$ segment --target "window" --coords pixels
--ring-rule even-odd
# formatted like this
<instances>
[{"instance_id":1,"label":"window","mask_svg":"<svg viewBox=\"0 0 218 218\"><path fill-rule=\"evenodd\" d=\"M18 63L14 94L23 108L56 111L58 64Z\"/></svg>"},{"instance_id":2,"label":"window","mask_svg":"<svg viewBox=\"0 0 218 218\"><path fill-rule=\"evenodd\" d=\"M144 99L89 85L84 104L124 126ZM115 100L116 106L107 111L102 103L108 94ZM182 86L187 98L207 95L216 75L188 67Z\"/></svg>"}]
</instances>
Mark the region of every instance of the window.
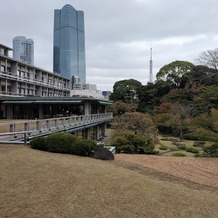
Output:
<instances>
[{"instance_id":1,"label":"window","mask_svg":"<svg viewBox=\"0 0 218 218\"><path fill-rule=\"evenodd\" d=\"M1 72L5 72L5 66L1 65Z\"/></svg>"},{"instance_id":2,"label":"window","mask_svg":"<svg viewBox=\"0 0 218 218\"><path fill-rule=\"evenodd\" d=\"M21 71L21 77L24 78L25 76L25 72L23 71Z\"/></svg>"},{"instance_id":3,"label":"window","mask_svg":"<svg viewBox=\"0 0 218 218\"><path fill-rule=\"evenodd\" d=\"M25 88L22 88L21 90L21 94L25 94Z\"/></svg>"}]
</instances>

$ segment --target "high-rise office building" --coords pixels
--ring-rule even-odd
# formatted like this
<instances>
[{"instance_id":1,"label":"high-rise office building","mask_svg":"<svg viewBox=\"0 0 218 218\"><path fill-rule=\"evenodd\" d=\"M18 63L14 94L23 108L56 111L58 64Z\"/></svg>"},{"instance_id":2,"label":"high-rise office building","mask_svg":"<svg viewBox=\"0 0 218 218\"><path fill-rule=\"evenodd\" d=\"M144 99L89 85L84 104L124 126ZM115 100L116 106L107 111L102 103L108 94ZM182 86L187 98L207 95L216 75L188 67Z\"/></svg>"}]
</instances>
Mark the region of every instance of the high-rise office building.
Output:
<instances>
[{"instance_id":1,"label":"high-rise office building","mask_svg":"<svg viewBox=\"0 0 218 218\"><path fill-rule=\"evenodd\" d=\"M33 65L34 65L34 43L32 39L26 39L26 37L22 36L18 36L14 38L13 39L13 58L21 61L28 64Z\"/></svg>"},{"instance_id":2,"label":"high-rise office building","mask_svg":"<svg viewBox=\"0 0 218 218\"><path fill-rule=\"evenodd\" d=\"M73 7L67 3L61 10L55 9L54 14L54 37L53 60L53 71L72 80L72 76L79 77L82 83L86 83L86 73L85 50L85 42L84 19L84 11L78 11Z\"/></svg>"}]
</instances>

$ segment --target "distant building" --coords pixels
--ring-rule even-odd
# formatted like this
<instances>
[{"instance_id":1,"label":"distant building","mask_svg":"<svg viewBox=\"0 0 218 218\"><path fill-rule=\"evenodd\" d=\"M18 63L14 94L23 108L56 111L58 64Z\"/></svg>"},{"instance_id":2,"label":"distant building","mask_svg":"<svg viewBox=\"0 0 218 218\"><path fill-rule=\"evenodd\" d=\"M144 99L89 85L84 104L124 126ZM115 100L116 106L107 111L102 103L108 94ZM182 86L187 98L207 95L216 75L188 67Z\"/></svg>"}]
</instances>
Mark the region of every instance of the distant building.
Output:
<instances>
[{"instance_id":1,"label":"distant building","mask_svg":"<svg viewBox=\"0 0 218 218\"><path fill-rule=\"evenodd\" d=\"M23 62L27 64L34 65L34 43L32 39L26 39L26 37L22 36L16 36L18 37L13 38L13 58Z\"/></svg>"},{"instance_id":2,"label":"distant building","mask_svg":"<svg viewBox=\"0 0 218 218\"><path fill-rule=\"evenodd\" d=\"M102 92L98 90L94 91L85 89L72 89L74 90L70 90L70 96L73 97L86 97L99 99L103 99L108 100L108 98L105 98L102 94Z\"/></svg>"},{"instance_id":3,"label":"distant building","mask_svg":"<svg viewBox=\"0 0 218 218\"><path fill-rule=\"evenodd\" d=\"M110 91L102 91L102 95L106 98L110 98L108 97L110 96L112 92Z\"/></svg>"},{"instance_id":4,"label":"distant building","mask_svg":"<svg viewBox=\"0 0 218 218\"><path fill-rule=\"evenodd\" d=\"M75 10L71 5L67 4L61 10L55 9L54 14L54 36L53 59L53 71L71 80L73 76L80 78L80 82L86 84L86 72L85 49L85 41L84 18L84 12Z\"/></svg>"},{"instance_id":5,"label":"distant building","mask_svg":"<svg viewBox=\"0 0 218 218\"><path fill-rule=\"evenodd\" d=\"M84 84L80 82L78 83L74 83L73 86L73 90L86 90L93 91L97 91L97 87L96 84Z\"/></svg>"},{"instance_id":6,"label":"distant building","mask_svg":"<svg viewBox=\"0 0 218 218\"><path fill-rule=\"evenodd\" d=\"M96 84L85 84L85 89L92 91L97 91L97 87Z\"/></svg>"}]
</instances>

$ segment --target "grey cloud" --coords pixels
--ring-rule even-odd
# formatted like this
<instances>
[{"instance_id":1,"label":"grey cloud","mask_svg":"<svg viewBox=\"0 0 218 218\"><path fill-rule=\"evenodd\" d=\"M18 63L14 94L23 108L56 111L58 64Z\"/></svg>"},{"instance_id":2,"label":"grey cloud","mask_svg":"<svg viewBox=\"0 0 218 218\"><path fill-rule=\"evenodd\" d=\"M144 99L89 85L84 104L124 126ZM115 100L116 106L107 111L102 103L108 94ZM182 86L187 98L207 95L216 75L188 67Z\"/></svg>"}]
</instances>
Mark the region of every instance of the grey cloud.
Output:
<instances>
[{"instance_id":1,"label":"grey cloud","mask_svg":"<svg viewBox=\"0 0 218 218\"><path fill-rule=\"evenodd\" d=\"M159 68L175 60L186 60L194 63L195 60L201 51L218 48L218 40L217 21L218 0L212 0L203 1L195 0L103 0L83 0L79 1L67 0L45 1L31 0L9 0L1 2L0 12L1 28L0 43L12 47L12 38L18 35L22 35L34 39L35 47L35 64L47 70L52 71L53 39L53 17L54 9L60 9L66 4L70 4L78 10L83 10L85 14L86 42L87 82L92 83L96 83L99 87L111 90L115 81L122 79L134 78L146 85L149 75L149 55L150 47L153 46L154 74L158 72Z\"/></svg>"}]
</instances>

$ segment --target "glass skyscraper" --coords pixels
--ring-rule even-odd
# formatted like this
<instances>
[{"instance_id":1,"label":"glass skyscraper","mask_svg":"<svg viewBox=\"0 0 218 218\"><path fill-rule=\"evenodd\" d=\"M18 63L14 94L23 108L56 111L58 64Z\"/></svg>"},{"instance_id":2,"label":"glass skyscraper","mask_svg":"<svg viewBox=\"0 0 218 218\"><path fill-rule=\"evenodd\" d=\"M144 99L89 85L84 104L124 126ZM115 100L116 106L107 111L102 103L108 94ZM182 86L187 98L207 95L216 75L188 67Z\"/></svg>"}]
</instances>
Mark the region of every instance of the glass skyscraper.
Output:
<instances>
[{"instance_id":1,"label":"glass skyscraper","mask_svg":"<svg viewBox=\"0 0 218 218\"><path fill-rule=\"evenodd\" d=\"M21 61L28 64L33 65L34 65L34 43L32 39L26 39L26 37L22 36L15 36L17 37L13 38L13 58Z\"/></svg>"},{"instance_id":2,"label":"glass skyscraper","mask_svg":"<svg viewBox=\"0 0 218 218\"><path fill-rule=\"evenodd\" d=\"M63 76L72 80L73 76L79 77L82 83L86 83L86 73L85 50L85 42L84 19L84 12L75 10L76 9L67 3L61 10L55 9L54 14L54 37L53 60L53 71Z\"/></svg>"}]
</instances>

